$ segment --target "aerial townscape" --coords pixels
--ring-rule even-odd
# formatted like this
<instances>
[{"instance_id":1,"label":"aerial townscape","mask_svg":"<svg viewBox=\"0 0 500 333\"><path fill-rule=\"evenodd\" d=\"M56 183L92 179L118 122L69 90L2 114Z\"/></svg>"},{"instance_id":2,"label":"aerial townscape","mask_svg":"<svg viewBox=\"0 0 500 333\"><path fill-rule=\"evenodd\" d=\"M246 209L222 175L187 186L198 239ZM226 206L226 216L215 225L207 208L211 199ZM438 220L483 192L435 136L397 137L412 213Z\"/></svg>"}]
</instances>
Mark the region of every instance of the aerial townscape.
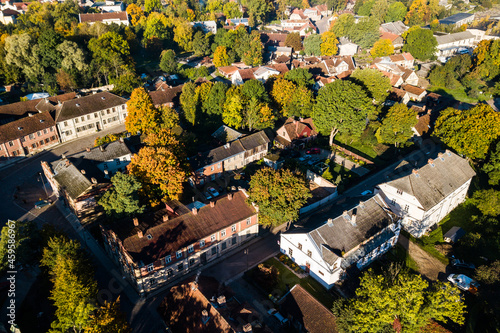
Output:
<instances>
[{"instance_id":1,"label":"aerial townscape","mask_svg":"<svg viewBox=\"0 0 500 333\"><path fill-rule=\"evenodd\" d=\"M0 1L0 333L392 333L500 333L500 0L34 0L30 2Z\"/></svg>"}]
</instances>

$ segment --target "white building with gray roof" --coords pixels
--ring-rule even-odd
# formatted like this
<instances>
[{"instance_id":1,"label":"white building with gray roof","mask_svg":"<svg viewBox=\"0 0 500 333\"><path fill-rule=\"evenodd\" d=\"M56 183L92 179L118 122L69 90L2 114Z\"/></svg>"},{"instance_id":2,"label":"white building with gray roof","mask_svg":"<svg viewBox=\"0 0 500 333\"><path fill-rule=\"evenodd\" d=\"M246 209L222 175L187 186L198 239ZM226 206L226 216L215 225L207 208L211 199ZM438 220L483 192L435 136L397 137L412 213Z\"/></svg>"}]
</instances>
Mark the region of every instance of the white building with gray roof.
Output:
<instances>
[{"instance_id":1,"label":"white building with gray roof","mask_svg":"<svg viewBox=\"0 0 500 333\"><path fill-rule=\"evenodd\" d=\"M403 227L415 237L420 237L439 222L461 203L465 200L471 181L475 174L468 161L447 150L429 159L425 164L403 160L388 177L387 182L378 185L376 191L381 195L392 210L403 218Z\"/></svg>"},{"instance_id":2,"label":"white building with gray roof","mask_svg":"<svg viewBox=\"0 0 500 333\"><path fill-rule=\"evenodd\" d=\"M350 270L361 270L392 248L397 241L401 228L398 216L391 212L388 206L381 196L377 194L366 201L360 202L351 209L343 211L339 204L332 204L325 207L321 210L301 220L298 224L303 224L307 228L298 228L281 234L280 243L280 251L288 256L298 265L325 287L330 288L338 281L345 278Z\"/></svg>"},{"instance_id":3,"label":"white building with gray roof","mask_svg":"<svg viewBox=\"0 0 500 333\"><path fill-rule=\"evenodd\" d=\"M438 44L437 47L436 56L441 57L445 57L453 55L459 51L474 47L475 36L469 31L460 32L449 34L435 36L436 40Z\"/></svg>"}]
</instances>

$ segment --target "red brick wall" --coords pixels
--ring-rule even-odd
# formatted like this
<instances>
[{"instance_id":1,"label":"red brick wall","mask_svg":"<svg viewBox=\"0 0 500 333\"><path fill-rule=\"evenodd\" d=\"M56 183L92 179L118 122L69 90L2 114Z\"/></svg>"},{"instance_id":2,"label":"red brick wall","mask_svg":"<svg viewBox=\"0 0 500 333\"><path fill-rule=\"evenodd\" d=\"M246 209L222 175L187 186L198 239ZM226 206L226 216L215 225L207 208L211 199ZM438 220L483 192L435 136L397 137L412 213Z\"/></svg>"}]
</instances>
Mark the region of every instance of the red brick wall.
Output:
<instances>
[{"instance_id":1,"label":"red brick wall","mask_svg":"<svg viewBox=\"0 0 500 333\"><path fill-rule=\"evenodd\" d=\"M29 135L10 141L14 144L11 148L9 142L7 142L0 144L1 149L0 152L0 157L4 157L23 156L30 153L38 151L50 146L59 142L59 139L56 128L57 127L53 126L46 129L47 133L44 133L44 129L35 133L32 133L33 139L31 139ZM35 147L32 147L34 143ZM23 138L25 140L22 142Z\"/></svg>"}]
</instances>

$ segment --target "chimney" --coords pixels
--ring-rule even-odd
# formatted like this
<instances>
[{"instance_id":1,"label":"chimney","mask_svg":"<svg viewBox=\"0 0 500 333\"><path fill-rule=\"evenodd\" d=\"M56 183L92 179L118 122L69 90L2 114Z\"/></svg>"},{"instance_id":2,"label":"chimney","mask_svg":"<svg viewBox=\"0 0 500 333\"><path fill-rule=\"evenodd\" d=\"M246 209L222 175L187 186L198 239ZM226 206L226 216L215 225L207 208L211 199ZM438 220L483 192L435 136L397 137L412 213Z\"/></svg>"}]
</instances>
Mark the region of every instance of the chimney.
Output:
<instances>
[{"instance_id":1,"label":"chimney","mask_svg":"<svg viewBox=\"0 0 500 333\"><path fill-rule=\"evenodd\" d=\"M356 226L356 221L357 217L356 212L355 214L353 210L353 213L351 217L351 224L354 226Z\"/></svg>"},{"instance_id":2,"label":"chimney","mask_svg":"<svg viewBox=\"0 0 500 333\"><path fill-rule=\"evenodd\" d=\"M428 160L428 164L431 164L429 165L434 166L434 160L430 158Z\"/></svg>"},{"instance_id":3,"label":"chimney","mask_svg":"<svg viewBox=\"0 0 500 333\"><path fill-rule=\"evenodd\" d=\"M97 182L96 178L92 177L91 180L91 181L93 184L97 184Z\"/></svg>"},{"instance_id":4,"label":"chimney","mask_svg":"<svg viewBox=\"0 0 500 333\"><path fill-rule=\"evenodd\" d=\"M210 201L210 207L213 207L211 208L215 207L215 202L214 201Z\"/></svg>"},{"instance_id":5,"label":"chimney","mask_svg":"<svg viewBox=\"0 0 500 333\"><path fill-rule=\"evenodd\" d=\"M440 152L439 151L438 156L439 158L444 161L444 154Z\"/></svg>"},{"instance_id":6,"label":"chimney","mask_svg":"<svg viewBox=\"0 0 500 333\"><path fill-rule=\"evenodd\" d=\"M247 323L247 324L243 326L243 332L246 333L251 333L252 331L252 327L251 323Z\"/></svg>"},{"instance_id":7,"label":"chimney","mask_svg":"<svg viewBox=\"0 0 500 333\"><path fill-rule=\"evenodd\" d=\"M62 154L61 157L63 159L67 158L66 157L65 154Z\"/></svg>"},{"instance_id":8,"label":"chimney","mask_svg":"<svg viewBox=\"0 0 500 333\"><path fill-rule=\"evenodd\" d=\"M86 173L84 169L82 169L81 172L84 176Z\"/></svg>"},{"instance_id":9,"label":"chimney","mask_svg":"<svg viewBox=\"0 0 500 333\"><path fill-rule=\"evenodd\" d=\"M413 169L412 172L416 177L419 177L418 170L417 169Z\"/></svg>"},{"instance_id":10,"label":"chimney","mask_svg":"<svg viewBox=\"0 0 500 333\"><path fill-rule=\"evenodd\" d=\"M226 302L226 300L225 296L221 295L223 296L219 296L217 299L217 303L221 306L224 306Z\"/></svg>"},{"instance_id":11,"label":"chimney","mask_svg":"<svg viewBox=\"0 0 500 333\"><path fill-rule=\"evenodd\" d=\"M207 323L209 319L208 314L208 312L205 308L202 312L202 321L205 325Z\"/></svg>"},{"instance_id":12,"label":"chimney","mask_svg":"<svg viewBox=\"0 0 500 333\"><path fill-rule=\"evenodd\" d=\"M134 217L133 220L134 226L139 226L139 222L137 217Z\"/></svg>"},{"instance_id":13,"label":"chimney","mask_svg":"<svg viewBox=\"0 0 500 333\"><path fill-rule=\"evenodd\" d=\"M139 238L143 238L143 233L140 229L139 231L138 229L137 234Z\"/></svg>"},{"instance_id":14,"label":"chimney","mask_svg":"<svg viewBox=\"0 0 500 333\"><path fill-rule=\"evenodd\" d=\"M90 147L86 147L86 151L89 152L91 151Z\"/></svg>"},{"instance_id":15,"label":"chimney","mask_svg":"<svg viewBox=\"0 0 500 333\"><path fill-rule=\"evenodd\" d=\"M70 161L68 160L66 160L65 163L66 166L69 166L70 165Z\"/></svg>"},{"instance_id":16,"label":"chimney","mask_svg":"<svg viewBox=\"0 0 500 333\"><path fill-rule=\"evenodd\" d=\"M233 195L234 194L230 193L228 195L228 200L232 200L233 199Z\"/></svg>"},{"instance_id":17,"label":"chimney","mask_svg":"<svg viewBox=\"0 0 500 333\"><path fill-rule=\"evenodd\" d=\"M29 113L28 116L31 117L34 115L31 113Z\"/></svg>"},{"instance_id":18,"label":"chimney","mask_svg":"<svg viewBox=\"0 0 500 333\"><path fill-rule=\"evenodd\" d=\"M124 138L122 137L120 137L119 140L121 143L124 143Z\"/></svg>"},{"instance_id":19,"label":"chimney","mask_svg":"<svg viewBox=\"0 0 500 333\"><path fill-rule=\"evenodd\" d=\"M192 210L193 215L197 215L198 209L195 207L193 207Z\"/></svg>"},{"instance_id":20,"label":"chimney","mask_svg":"<svg viewBox=\"0 0 500 333\"><path fill-rule=\"evenodd\" d=\"M105 168L104 173L107 177L109 175L109 171L106 169Z\"/></svg>"},{"instance_id":21,"label":"chimney","mask_svg":"<svg viewBox=\"0 0 500 333\"><path fill-rule=\"evenodd\" d=\"M169 216L166 214L165 214L162 219L163 219L163 222L167 222L169 220Z\"/></svg>"},{"instance_id":22,"label":"chimney","mask_svg":"<svg viewBox=\"0 0 500 333\"><path fill-rule=\"evenodd\" d=\"M101 146L99 146L100 151L103 152L104 150L104 148L102 144Z\"/></svg>"},{"instance_id":23,"label":"chimney","mask_svg":"<svg viewBox=\"0 0 500 333\"><path fill-rule=\"evenodd\" d=\"M447 149L446 148L445 153L449 156L451 156L451 151Z\"/></svg>"}]
</instances>

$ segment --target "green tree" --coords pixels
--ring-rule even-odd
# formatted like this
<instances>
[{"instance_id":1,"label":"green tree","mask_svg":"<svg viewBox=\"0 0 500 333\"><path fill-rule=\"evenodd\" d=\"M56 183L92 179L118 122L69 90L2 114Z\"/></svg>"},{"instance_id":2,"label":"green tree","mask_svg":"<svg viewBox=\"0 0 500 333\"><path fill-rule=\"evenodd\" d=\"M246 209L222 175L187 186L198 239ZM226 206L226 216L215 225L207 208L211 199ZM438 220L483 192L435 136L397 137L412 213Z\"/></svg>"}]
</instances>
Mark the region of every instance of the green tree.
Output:
<instances>
[{"instance_id":1,"label":"green tree","mask_svg":"<svg viewBox=\"0 0 500 333\"><path fill-rule=\"evenodd\" d=\"M61 56L61 67L66 70L70 71L73 69L80 71L85 71L88 67L83 50L79 47L77 43L68 40L64 40L62 43L57 46L57 50L58 50Z\"/></svg>"},{"instance_id":2,"label":"green tree","mask_svg":"<svg viewBox=\"0 0 500 333\"><path fill-rule=\"evenodd\" d=\"M487 163L483 166L483 170L488 176L488 181L490 185L496 185L500 184L500 141L491 152Z\"/></svg>"},{"instance_id":3,"label":"green tree","mask_svg":"<svg viewBox=\"0 0 500 333\"><path fill-rule=\"evenodd\" d=\"M375 0L375 2L370 12L370 16L376 19L379 23L383 23L389 7L389 2L386 0Z\"/></svg>"},{"instance_id":4,"label":"green tree","mask_svg":"<svg viewBox=\"0 0 500 333\"><path fill-rule=\"evenodd\" d=\"M394 53L394 47L390 39L380 39L376 42L375 42L371 50L370 49L370 54L374 57L381 57L391 55Z\"/></svg>"},{"instance_id":5,"label":"green tree","mask_svg":"<svg viewBox=\"0 0 500 333\"><path fill-rule=\"evenodd\" d=\"M171 40L172 36L172 29L173 23L166 18L163 14L155 12L148 14L143 34L143 45L147 46L155 41Z\"/></svg>"},{"instance_id":6,"label":"green tree","mask_svg":"<svg viewBox=\"0 0 500 333\"><path fill-rule=\"evenodd\" d=\"M315 82L312 74L305 68L295 68L285 73L285 79L291 81L297 85L301 87L311 87Z\"/></svg>"},{"instance_id":7,"label":"green tree","mask_svg":"<svg viewBox=\"0 0 500 333\"><path fill-rule=\"evenodd\" d=\"M291 33L286 36L285 42L285 46L292 47L294 51L300 51L303 49L302 42L301 38L299 33Z\"/></svg>"},{"instance_id":8,"label":"green tree","mask_svg":"<svg viewBox=\"0 0 500 333\"><path fill-rule=\"evenodd\" d=\"M259 208L259 223L268 226L278 226L289 221L293 221L297 219L299 210L306 202L311 195L307 182L303 175L294 173L286 169L276 171L270 168L264 168L257 171L251 178L248 202L256 204Z\"/></svg>"},{"instance_id":9,"label":"green tree","mask_svg":"<svg viewBox=\"0 0 500 333\"><path fill-rule=\"evenodd\" d=\"M360 19L358 23L354 24L349 31L348 37L352 40L351 41L359 45L363 48L371 48L378 39L380 35L379 30L379 25L378 21L374 18L370 17L366 17Z\"/></svg>"},{"instance_id":10,"label":"green tree","mask_svg":"<svg viewBox=\"0 0 500 333\"><path fill-rule=\"evenodd\" d=\"M436 38L433 35L432 31L427 29L423 29L418 26L414 26L404 33L402 36L404 40L403 51L411 53L414 58L424 61L433 58L436 52L437 42Z\"/></svg>"},{"instance_id":11,"label":"green tree","mask_svg":"<svg viewBox=\"0 0 500 333\"><path fill-rule=\"evenodd\" d=\"M159 0L145 0L144 7L146 12L158 11L161 10L162 6L161 1Z\"/></svg>"},{"instance_id":12,"label":"green tree","mask_svg":"<svg viewBox=\"0 0 500 333\"><path fill-rule=\"evenodd\" d=\"M5 49L6 53L5 60L7 64L14 65L20 69L28 79L39 83L40 78L44 75L44 69L40 62L39 47L34 42L28 33L24 33L22 34L15 34L6 38L5 41Z\"/></svg>"},{"instance_id":13,"label":"green tree","mask_svg":"<svg viewBox=\"0 0 500 333\"><path fill-rule=\"evenodd\" d=\"M355 20L353 15L348 13L343 13L345 14L340 15L337 20L335 20L331 29L331 30L336 36L341 37L346 37L350 36L350 32L352 28L353 28L355 24Z\"/></svg>"},{"instance_id":14,"label":"green tree","mask_svg":"<svg viewBox=\"0 0 500 333\"><path fill-rule=\"evenodd\" d=\"M382 103L388 96L392 86L388 77L384 75L379 71L375 69L356 69L352 74L350 78L352 80L357 84L364 87L369 97L373 98L376 104Z\"/></svg>"},{"instance_id":15,"label":"green tree","mask_svg":"<svg viewBox=\"0 0 500 333\"><path fill-rule=\"evenodd\" d=\"M113 93L120 95L127 94L131 94L133 90L141 86L142 83L139 77L133 73L126 73L110 81L114 86Z\"/></svg>"},{"instance_id":16,"label":"green tree","mask_svg":"<svg viewBox=\"0 0 500 333\"><path fill-rule=\"evenodd\" d=\"M389 331L396 322L401 326L403 332L418 332L433 320L445 322L452 321L459 324L464 322L465 305L462 299L460 291L455 287L448 283L437 282L432 286L419 275L407 273L399 273L394 279L374 274L370 268L361 278L360 286L356 291L356 296L342 312L348 318L341 321L343 328L353 332L376 332Z\"/></svg>"},{"instance_id":17,"label":"green tree","mask_svg":"<svg viewBox=\"0 0 500 333\"><path fill-rule=\"evenodd\" d=\"M19 264L25 265L27 264L31 264L37 253L39 253L38 247L40 240L38 231L35 223L31 221L15 221L13 220L8 222L1 230L0 245L0 272L4 272L6 270L16 270Z\"/></svg>"},{"instance_id":18,"label":"green tree","mask_svg":"<svg viewBox=\"0 0 500 333\"><path fill-rule=\"evenodd\" d=\"M244 124L243 125L244 114L243 114L245 102L240 87L233 86L228 89L223 109L222 118L224 123L228 126L233 127L237 129L241 128Z\"/></svg>"},{"instance_id":19,"label":"green tree","mask_svg":"<svg viewBox=\"0 0 500 333\"><path fill-rule=\"evenodd\" d=\"M227 48L224 46L218 46L214 53L214 58L213 62L215 67L220 67L229 66L230 62L229 61L229 57L227 53Z\"/></svg>"},{"instance_id":20,"label":"green tree","mask_svg":"<svg viewBox=\"0 0 500 333\"><path fill-rule=\"evenodd\" d=\"M103 207L107 214L118 218L127 215L132 215L141 214L144 210L144 206L140 205L138 192L141 188L141 185L135 177L131 175L123 174L121 172L117 172L111 179L113 187L104 193L98 203Z\"/></svg>"},{"instance_id":21,"label":"green tree","mask_svg":"<svg viewBox=\"0 0 500 333\"><path fill-rule=\"evenodd\" d=\"M247 0L242 4L246 5L248 11L249 19L250 26L254 26L260 24L264 22L267 15L273 8L272 3L265 0Z\"/></svg>"},{"instance_id":22,"label":"green tree","mask_svg":"<svg viewBox=\"0 0 500 333\"><path fill-rule=\"evenodd\" d=\"M326 85L320 89L313 110L313 119L316 126L323 135L330 135L329 143L332 144L335 135L340 131L355 137L360 136L366 125L366 121L368 116L374 113L375 110L370 98L368 97L363 88L350 81L337 80Z\"/></svg>"},{"instance_id":23,"label":"green tree","mask_svg":"<svg viewBox=\"0 0 500 333\"><path fill-rule=\"evenodd\" d=\"M407 14L406 14L404 23L410 26L410 27L423 25L430 20L430 12L427 6L427 0L414 0L411 5Z\"/></svg>"},{"instance_id":24,"label":"green tree","mask_svg":"<svg viewBox=\"0 0 500 333\"><path fill-rule=\"evenodd\" d=\"M242 14L240 10L239 9L238 3L234 2L228 2L224 4L223 9L224 16L228 18L237 18L242 17Z\"/></svg>"},{"instance_id":25,"label":"green tree","mask_svg":"<svg viewBox=\"0 0 500 333\"><path fill-rule=\"evenodd\" d=\"M242 61L249 66L257 66L263 63L263 59L262 55L263 51L263 45L260 39L260 33L255 30L246 38L245 39L246 41L243 53L241 57ZM253 0L251 1L257 1Z\"/></svg>"},{"instance_id":26,"label":"green tree","mask_svg":"<svg viewBox=\"0 0 500 333\"><path fill-rule=\"evenodd\" d=\"M473 196L471 202L473 202L481 212L484 215L492 216L496 216L500 215L500 191L493 189L486 189L484 190L476 191Z\"/></svg>"},{"instance_id":27,"label":"green tree","mask_svg":"<svg viewBox=\"0 0 500 333\"><path fill-rule=\"evenodd\" d=\"M254 99L258 101L267 101L270 99L269 98L263 83L261 81L254 79L250 80L248 80L242 85L241 92L244 97L248 100L250 99Z\"/></svg>"},{"instance_id":28,"label":"green tree","mask_svg":"<svg viewBox=\"0 0 500 333\"><path fill-rule=\"evenodd\" d=\"M397 147L402 143L407 142L413 135L412 129L417 123L416 113L405 105L399 103L392 106L384 120L383 118L382 124L379 128L376 133L377 140L382 143L393 144Z\"/></svg>"},{"instance_id":29,"label":"green tree","mask_svg":"<svg viewBox=\"0 0 500 333\"><path fill-rule=\"evenodd\" d=\"M472 159L484 159L487 155L490 146L500 135L500 114L496 112L487 104L479 104L468 110L459 110L452 108L448 108L442 111L435 124L434 135L441 139L444 143L458 152L458 153L463 154Z\"/></svg>"},{"instance_id":30,"label":"green tree","mask_svg":"<svg viewBox=\"0 0 500 333\"><path fill-rule=\"evenodd\" d=\"M195 55L199 55L204 56L210 54L210 39L211 33L207 35L200 31L199 31L194 34L193 43L193 48Z\"/></svg>"},{"instance_id":31,"label":"green tree","mask_svg":"<svg viewBox=\"0 0 500 333\"><path fill-rule=\"evenodd\" d=\"M196 93L196 84L193 82L187 82L182 88L182 92L180 96L180 103L182 107L184 117L188 123L194 126L197 120L198 106L198 96Z\"/></svg>"},{"instance_id":32,"label":"green tree","mask_svg":"<svg viewBox=\"0 0 500 333\"><path fill-rule=\"evenodd\" d=\"M177 67L176 56L174 51L169 49L170 50L164 50L161 54L159 68L163 71L170 74L178 72L177 71Z\"/></svg>"},{"instance_id":33,"label":"green tree","mask_svg":"<svg viewBox=\"0 0 500 333\"><path fill-rule=\"evenodd\" d=\"M319 56L321 55L321 45L322 41L321 39L321 35L317 34L312 34L305 38L304 43L304 51L306 55L310 55Z\"/></svg>"},{"instance_id":34,"label":"green tree","mask_svg":"<svg viewBox=\"0 0 500 333\"><path fill-rule=\"evenodd\" d=\"M401 2L397 1L389 5L386 14L384 18L385 22L389 22L402 21L406 15L407 11L407 9L405 5Z\"/></svg>"},{"instance_id":35,"label":"green tree","mask_svg":"<svg viewBox=\"0 0 500 333\"><path fill-rule=\"evenodd\" d=\"M151 98L144 88L140 87L133 90L131 97L127 103L127 116L125 120L125 125L128 132L133 133L141 132L142 133L149 133L159 127L160 121L160 112L154 106Z\"/></svg>"},{"instance_id":36,"label":"green tree","mask_svg":"<svg viewBox=\"0 0 500 333\"><path fill-rule=\"evenodd\" d=\"M331 56L336 55L338 51L338 46L337 48L338 41L336 36L333 32L329 31L325 31L321 36L322 42L320 46L321 51L321 55Z\"/></svg>"},{"instance_id":37,"label":"green tree","mask_svg":"<svg viewBox=\"0 0 500 333\"><path fill-rule=\"evenodd\" d=\"M220 82L216 82L212 87L209 93L207 98L203 104L203 111L208 114L213 115L222 115L223 111L223 107L225 102L226 96L226 92L228 88L224 83Z\"/></svg>"},{"instance_id":38,"label":"green tree","mask_svg":"<svg viewBox=\"0 0 500 333\"><path fill-rule=\"evenodd\" d=\"M43 30L38 39L38 43L41 60L41 64L46 68L58 69L60 65L61 61L61 55L57 47L62 41L63 37L52 29Z\"/></svg>"}]
</instances>

